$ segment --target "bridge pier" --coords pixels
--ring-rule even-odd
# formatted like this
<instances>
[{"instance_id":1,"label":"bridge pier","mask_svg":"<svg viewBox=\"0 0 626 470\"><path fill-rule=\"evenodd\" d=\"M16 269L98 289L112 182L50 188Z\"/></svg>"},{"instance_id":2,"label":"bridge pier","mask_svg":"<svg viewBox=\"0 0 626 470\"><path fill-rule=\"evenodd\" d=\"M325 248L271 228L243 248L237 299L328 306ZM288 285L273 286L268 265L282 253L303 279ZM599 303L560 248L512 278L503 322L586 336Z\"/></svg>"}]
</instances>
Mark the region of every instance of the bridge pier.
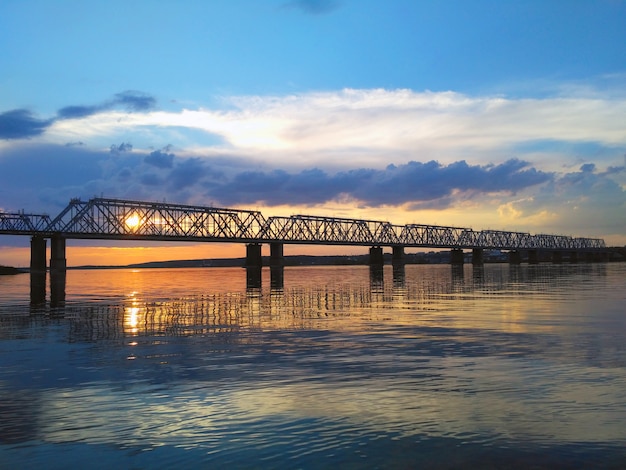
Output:
<instances>
[{"instance_id":1,"label":"bridge pier","mask_svg":"<svg viewBox=\"0 0 626 470\"><path fill-rule=\"evenodd\" d=\"M558 264L562 263L562 252L560 251L553 251L552 256L552 263L554 264Z\"/></svg>"},{"instance_id":2,"label":"bridge pier","mask_svg":"<svg viewBox=\"0 0 626 470\"><path fill-rule=\"evenodd\" d=\"M33 236L31 239L31 247L30 270L31 273L36 272L45 272L47 266L46 259L46 255L47 243L46 239L41 236Z\"/></svg>"},{"instance_id":3,"label":"bridge pier","mask_svg":"<svg viewBox=\"0 0 626 470\"><path fill-rule=\"evenodd\" d=\"M539 259L538 252L537 250L529 250L528 253L528 263L531 264L537 264L539 263Z\"/></svg>"},{"instance_id":4,"label":"bridge pier","mask_svg":"<svg viewBox=\"0 0 626 470\"><path fill-rule=\"evenodd\" d=\"M451 252L451 261L450 261L452 265L463 265L464 263L464 253L462 249L452 249Z\"/></svg>"},{"instance_id":5,"label":"bridge pier","mask_svg":"<svg viewBox=\"0 0 626 470\"><path fill-rule=\"evenodd\" d=\"M521 253L517 250L511 250L509 253L509 264L516 265L517 265L521 264L522 260Z\"/></svg>"},{"instance_id":6,"label":"bridge pier","mask_svg":"<svg viewBox=\"0 0 626 470\"><path fill-rule=\"evenodd\" d=\"M578 263L578 252L576 251L572 251L569 255L569 262L572 263Z\"/></svg>"},{"instance_id":7,"label":"bridge pier","mask_svg":"<svg viewBox=\"0 0 626 470\"><path fill-rule=\"evenodd\" d=\"M392 264L395 265L402 265L405 263L405 259L404 246L393 246L392 249Z\"/></svg>"},{"instance_id":8,"label":"bridge pier","mask_svg":"<svg viewBox=\"0 0 626 470\"><path fill-rule=\"evenodd\" d=\"M284 266L284 247L283 243L273 242L270 245L270 266L274 267L275 266Z\"/></svg>"},{"instance_id":9,"label":"bridge pier","mask_svg":"<svg viewBox=\"0 0 626 470\"><path fill-rule=\"evenodd\" d=\"M369 254L369 266L380 266L384 265L383 248L379 246L370 247Z\"/></svg>"},{"instance_id":10,"label":"bridge pier","mask_svg":"<svg viewBox=\"0 0 626 470\"><path fill-rule=\"evenodd\" d=\"M474 248L472 251L472 264L475 266L482 266L484 263L483 249L479 248Z\"/></svg>"},{"instance_id":11,"label":"bridge pier","mask_svg":"<svg viewBox=\"0 0 626 470\"><path fill-rule=\"evenodd\" d=\"M52 236L51 241L50 278L50 301L51 307L57 307L62 306L65 301L66 273L67 264L66 259L66 238L59 236Z\"/></svg>"},{"instance_id":12,"label":"bridge pier","mask_svg":"<svg viewBox=\"0 0 626 470\"><path fill-rule=\"evenodd\" d=\"M65 271L67 266L66 265L66 239L62 237L58 236L53 236L51 239L51 248L50 271Z\"/></svg>"},{"instance_id":13,"label":"bridge pier","mask_svg":"<svg viewBox=\"0 0 626 470\"><path fill-rule=\"evenodd\" d=\"M246 261L245 263L246 267L262 267L261 244L256 243L246 244Z\"/></svg>"}]
</instances>

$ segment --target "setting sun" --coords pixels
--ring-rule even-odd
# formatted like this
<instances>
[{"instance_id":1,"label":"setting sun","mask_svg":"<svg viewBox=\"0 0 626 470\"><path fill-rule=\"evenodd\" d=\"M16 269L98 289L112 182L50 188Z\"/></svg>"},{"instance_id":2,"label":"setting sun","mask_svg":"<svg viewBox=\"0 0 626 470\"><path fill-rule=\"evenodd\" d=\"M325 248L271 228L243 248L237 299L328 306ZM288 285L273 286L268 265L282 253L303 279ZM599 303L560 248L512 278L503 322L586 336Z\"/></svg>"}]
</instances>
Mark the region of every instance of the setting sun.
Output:
<instances>
[{"instance_id":1,"label":"setting sun","mask_svg":"<svg viewBox=\"0 0 626 470\"><path fill-rule=\"evenodd\" d=\"M126 219L125 223L128 228L132 230L136 229L139 226L140 222L139 218L137 214L133 214L129 216Z\"/></svg>"}]
</instances>

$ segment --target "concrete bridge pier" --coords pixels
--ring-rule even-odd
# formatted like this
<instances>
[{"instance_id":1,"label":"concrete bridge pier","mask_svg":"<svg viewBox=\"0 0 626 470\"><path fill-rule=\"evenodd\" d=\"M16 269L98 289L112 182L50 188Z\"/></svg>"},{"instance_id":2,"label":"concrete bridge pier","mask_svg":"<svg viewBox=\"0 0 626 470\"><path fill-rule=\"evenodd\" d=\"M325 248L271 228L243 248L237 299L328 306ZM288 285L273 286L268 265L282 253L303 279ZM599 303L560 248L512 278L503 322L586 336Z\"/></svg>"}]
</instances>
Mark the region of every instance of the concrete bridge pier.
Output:
<instances>
[{"instance_id":1,"label":"concrete bridge pier","mask_svg":"<svg viewBox=\"0 0 626 470\"><path fill-rule=\"evenodd\" d=\"M560 251L554 251L552 254L552 263L554 264L558 264L562 263L562 252Z\"/></svg>"},{"instance_id":2,"label":"concrete bridge pier","mask_svg":"<svg viewBox=\"0 0 626 470\"><path fill-rule=\"evenodd\" d=\"M405 263L405 259L404 246L393 246L392 249L392 264L395 265L402 265Z\"/></svg>"},{"instance_id":3,"label":"concrete bridge pier","mask_svg":"<svg viewBox=\"0 0 626 470\"><path fill-rule=\"evenodd\" d=\"M528 263L531 264L537 264L539 263L539 259L538 252L537 250L529 250L528 253Z\"/></svg>"},{"instance_id":4,"label":"concrete bridge pier","mask_svg":"<svg viewBox=\"0 0 626 470\"><path fill-rule=\"evenodd\" d=\"M54 271L65 271L67 266L66 265L66 239L62 237L56 236L51 237L51 251L50 268L51 272Z\"/></svg>"},{"instance_id":5,"label":"concrete bridge pier","mask_svg":"<svg viewBox=\"0 0 626 470\"><path fill-rule=\"evenodd\" d=\"M464 253L462 249L452 249L451 252L451 264L454 265L463 265L464 263Z\"/></svg>"},{"instance_id":6,"label":"concrete bridge pier","mask_svg":"<svg viewBox=\"0 0 626 470\"><path fill-rule=\"evenodd\" d=\"M383 248L379 246L374 246L369 249L369 262L370 266L384 266Z\"/></svg>"},{"instance_id":7,"label":"concrete bridge pier","mask_svg":"<svg viewBox=\"0 0 626 470\"><path fill-rule=\"evenodd\" d=\"M47 268L46 255L47 243L46 239L40 236L33 236L31 240L30 277L30 302L32 306L36 306L45 304L46 296L46 266Z\"/></svg>"},{"instance_id":8,"label":"concrete bridge pier","mask_svg":"<svg viewBox=\"0 0 626 470\"><path fill-rule=\"evenodd\" d=\"M31 247L30 270L31 273L36 272L45 272L47 267L46 258L47 243L46 239L40 236L33 236L31 239Z\"/></svg>"},{"instance_id":9,"label":"concrete bridge pier","mask_svg":"<svg viewBox=\"0 0 626 470\"><path fill-rule=\"evenodd\" d=\"M509 264L516 265L522 264L521 263L522 259L521 254L518 250L511 250L509 253Z\"/></svg>"},{"instance_id":10,"label":"concrete bridge pier","mask_svg":"<svg viewBox=\"0 0 626 470\"><path fill-rule=\"evenodd\" d=\"M484 263L483 249L479 248L474 248L472 251L472 264L475 266L482 266Z\"/></svg>"},{"instance_id":11,"label":"concrete bridge pier","mask_svg":"<svg viewBox=\"0 0 626 470\"><path fill-rule=\"evenodd\" d=\"M573 251L569 253L569 262L572 263L578 263L578 253L577 251Z\"/></svg>"},{"instance_id":12,"label":"concrete bridge pier","mask_svg":"<svg viewBox=\"0 0 626 470\"><path fill-rule=\"evenodd\" d=\"M53 308L62 306L65 302L66 274L67 263L66 260L66 238L58 236L52 236L51 241L50 278L50 304Z\"/></svg>"},{"instance_id":13,"label":"concrete bridge pier","mask_svg":"<svg viewBox=\"0 0 626 470\"><path fill-rule=\"evenodd\" d=\"M245 263L246 267L262 267L262 263L261 246L263 245L256 243L246 244L246 259Z\"/></svg>"},{"instance_id":14,"label":"concrete bridge pier","mask_svg":"<svg viewBox=\"0 0 626 470\"><path fill-rule=\"evenodd\" d=\"M270 266L284 266L284 246L282 243L274 242L270 244Z\"/></svg>"},{"instance_id":15,"label":"concrete bridge pier","mask_svg":"<svg viewBox=\"0 0 626 470\"><path fill-rule=\"evenodd\" d=\"M257 243L246 244L246 259L245 263L246 271L246 285L247 289L258 289L261 287L262 269L262 260L261 249L262 245Z\"/></svg>"}]
</instances>

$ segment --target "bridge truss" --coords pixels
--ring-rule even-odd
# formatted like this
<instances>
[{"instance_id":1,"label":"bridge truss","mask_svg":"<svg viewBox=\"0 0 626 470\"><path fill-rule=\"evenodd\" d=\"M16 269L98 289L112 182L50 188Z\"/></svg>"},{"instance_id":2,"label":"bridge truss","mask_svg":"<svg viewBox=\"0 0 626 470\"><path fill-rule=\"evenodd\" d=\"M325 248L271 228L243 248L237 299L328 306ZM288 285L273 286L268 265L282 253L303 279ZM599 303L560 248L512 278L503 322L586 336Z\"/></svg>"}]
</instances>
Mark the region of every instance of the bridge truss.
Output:
<instances>
[{"instance_id":1,"label":"bridge truss","mask_svg":"<svg viewBox=\"0 0 626 470\"><path fill-rule=\"evenodd\" d=\"M546 249L555 250L592 250L606 248L604 240L596 238L575 238L570 236L491 230L476 231L466 228L415 224L397 225L382 221L300 215L266 218L258 211L102 198L95 198L85 202L74 198L63 211L53 219L46 215L0 212L0 234L29 235L70 238L171 241L214 241L225 242L311 244L422 247L461 249L481 248L486 249L522 250Z\"/></svg>"}]
</instances>

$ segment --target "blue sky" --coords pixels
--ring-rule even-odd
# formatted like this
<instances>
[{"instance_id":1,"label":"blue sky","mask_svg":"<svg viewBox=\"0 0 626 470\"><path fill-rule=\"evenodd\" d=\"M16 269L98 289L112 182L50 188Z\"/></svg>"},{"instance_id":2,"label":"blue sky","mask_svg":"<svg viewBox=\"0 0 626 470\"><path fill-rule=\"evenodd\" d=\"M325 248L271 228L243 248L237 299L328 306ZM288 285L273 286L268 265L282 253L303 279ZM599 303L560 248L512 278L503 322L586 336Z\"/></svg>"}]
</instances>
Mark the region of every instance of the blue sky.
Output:
<instances>
[{"instance_id":1,"label":"blue sky","mask_svg":"<svg viewBox=\"0 0 626 470\"><path fill-rule=\"evenodd\" d=\"M297 212L387 220L397 223L427 223L604 237L610 244L626 244L626 0L487 1L349 0L82 1L4 0L0 4L0 209L58 213L72 197L88 198L95 195L260 209L268 216Z\"/></svg>"}]
</instances>

